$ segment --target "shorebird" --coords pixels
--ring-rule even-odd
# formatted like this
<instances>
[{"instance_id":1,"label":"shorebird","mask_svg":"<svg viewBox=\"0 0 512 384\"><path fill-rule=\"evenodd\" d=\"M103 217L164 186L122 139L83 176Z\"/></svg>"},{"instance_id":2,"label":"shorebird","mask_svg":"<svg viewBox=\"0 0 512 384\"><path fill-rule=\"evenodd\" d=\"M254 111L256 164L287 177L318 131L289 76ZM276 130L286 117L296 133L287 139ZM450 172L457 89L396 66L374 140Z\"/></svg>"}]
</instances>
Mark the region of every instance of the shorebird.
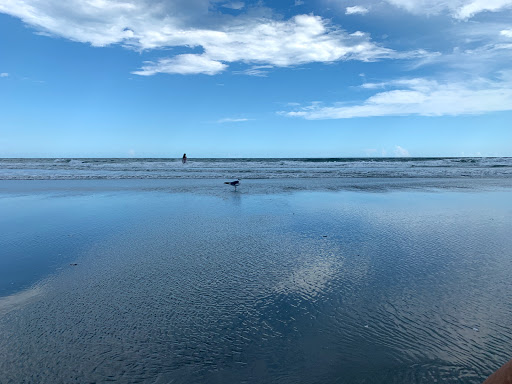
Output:
<instances>
[{"instance_id":1,"label":"shorebird","mask_svg":"<svg viewBox=\"0 0 512 384\"><path fill-rule=\"evenodd\" d=\"M240 179L236 179L238 180L228 182L224 182L224 184L228 184L234 186L235 188L235 192L238 185L239 187L240 183Z\"/></svg>"}]
</instances>

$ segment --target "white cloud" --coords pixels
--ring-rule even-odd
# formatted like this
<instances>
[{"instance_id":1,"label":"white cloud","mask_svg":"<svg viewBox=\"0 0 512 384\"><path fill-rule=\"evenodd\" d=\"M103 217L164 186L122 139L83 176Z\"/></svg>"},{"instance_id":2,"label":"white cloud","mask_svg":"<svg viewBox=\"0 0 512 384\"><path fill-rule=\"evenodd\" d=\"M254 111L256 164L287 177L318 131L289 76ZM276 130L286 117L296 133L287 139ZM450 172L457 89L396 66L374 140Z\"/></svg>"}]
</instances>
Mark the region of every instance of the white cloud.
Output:
<instances>
[{"instance_id":1,"label":"white cloud","mask_svg":"<svg viewBox=\"0 0 512 384\"><path fill-rule=\"evenodd\" d=\"M225 18L214 13L208 14L209 1L205 0L175 0L171 2L140 0L69 0L64 2L60 0L26 0L22 1L4 0L0 4L0 12L17 17L45 34L54 35L100 47L117 44L139 50L179 47L194 49L195 52L147 63L134 73L140 75L150 75L158 73L170 73L193 74L199 73L216 74L226 69L229 63L238 62L255 65L270 65L280 67L292 66L315 62L332 62L342 60L374 61L381 59L404 59L426 55L424 51L401 53L375 44L367 34L350 34L338 28L329 21L315 15L298 15L287 20L278 20L267 14L251 17L247 15ZM242 2L229 2L234 6L239 7Z\"/></svg>"},{"instance_id":2,"label":"white cloud","mask_svg":"<svg viewBox=\"0 0 512 384\"><path fill-rule=\"evenodd\" d=\"M217 121L219 123L227 123L238 122L242 122L249 121L249 119L245 118L224 118Z\"/></svg>"},{"instance_id":3,"label":"white cloud","mask_svg":"<svg viewBox=\"0 0 512 384\"><path fill-rule=\"evenodd\" d=\"M5 78L3 77L7 77L10 75L8 73L2 72L4 73L0 73L0 77Z\"/></svg>"},{"instance_id":4,"label":"white cloud","mask_svg":"<svg viewBox=\"0 0 512 384\"><path fill-rule=\"evenodd\" d=\"M500 34L503 36L512 38L512 29L506 29L508 30L504 30L500 31Z\"/></svg>"},{"instance_id":5,"label":"white cloud","mask_svg":"<svg viewBox=\"0 0 512 384\"><path fill-rule=\"evenodd\" d=\"M346 7L345 15L360 14L365 14L369 12L368 8L367 8L360 6L353 6L349 7Z\"/></svg>"},{"instance_id":6,"label":"white cloud","mask_svg":"<svg viewBox=\"0 0 512 384\"><path fill-rule=\"evenodd\" d=\"M235 72L234 73L238 74L242 74L250 76L265 77L267 76L268 72L268 70L273 68L273 66L269 65L263 65L261 66L253 66L243 71Z\"/></svg>"},{"instance_id":7,"label":"white cloud","mask_svg":"<svg viewBox=\"0 0 512 384\"><path fill-rule=\"evenodd\" d=\"M377 93L367 99L363 102L355 105L346 105L325 107L317 103L299 110L290 112L281 112L281 114L293 117L300 117L311 120L322 119L339 119L361 117L417 115L426 116L463 115L482 114L497 111L512 111L512 82L506 79L507 74L505 73L500 81L481 79L466 82L440 83L436 81L423 79L410 79L378 84L370 84L365 88L374 89L379 87L392 88L399 88Z\"/></svg>"},{"instance_id":8,"label":"white cloud","mask_svg":"<svg viewBox=\"0 0 512 384\"><path fill-rule=\"evenodd\" d=\"M405 9L410 12L417 14L426 14L428 15L439 14L447 10L455 19L466 20L482 12L490 11L493 12L501 11L508 8L512 7L512 0L386 0L390 3L398 7Z\"/></svg>"},{"instance_id":9,"label":"white cloud","mask_svg":"<svg viewBox=\"0 0 512 384\"><path fill-rule=\"evenodd\" d=\"M472 17L477 14L482 12L489 11L495 12L507 8L512 7L512 0L474 0L468 2L458 9L455 14L455 17L459 19L467 19Z\"/></svg>"},{"instance_id":10,"label":"white cloud","mask_svg":"<svg viewBox=\"0 0 512 384\"><path fill-rule=\"evenodd\" d=\"M242 2L235 2L237 1L228 3L221 5L225 8L227 8L236 10L240 10L244 8L245 6L246 5Z\"/></svg>"},{"instance_id":11,"label":"white cloud","mask_svg":"<svg viewBox=\"0 0 512 384\"><path fill-rule=\"evenodd\" d=\"M190 54L190 56L199 56L204 60L216 63L220 73L220 63L241 62L266 66L284 67L316 62L332 62L340 60L347 60L374 61L385 58L404 59L428 55L425 51L408 52L402 53L379 46L372 42L367 34L360 33L350 34L335 28L318 16L304 15L298 15L287 21L258 20L249 22L243 25L229 27L221 31L190 31L184 34L189 41L188 45L201 45L205 52L201 54ZM159 72L174 73L167 71L159 71L159 67L152 66L149 71L142 70L134 73L140 74L144 73L151 74ZM253 75L261 75L261 72L252 72Z\"/></svg>"},{"instance_id":12,"label":"white cloud","mask_svg":"<svg viewBox=\"0 0 512 384\"><path fill-rule=\"evenodd\" d=\"M214 32L208 31L205 36L194 37L187 33L191 46L193 42L204 47L204 54L212 59L227 62L243 61L249 63L258 63L279 66L287 66L315 62L328 62L352 59L368 61L399 56L395 51L381 47L371 42L368 36L352 36L327 24L323 19L317 16L305 15L298 15L287 21L259 20L239 26L227 28L221 32Z\"/></svg>"},{"instance_id":13,"label":"white cloud","mask_svg":"<svg viewBox=\"0 0 512 384\"><path fill-rule=\"evenodd\" d=\"M479 35L476 31L472 36L468 33L465 37L471 40L467 45L472 49L465 49L462 47L456 47L450 52L437 55L433 54L425 56L414 62L411 68L415 69L425 65L442 65L445 67L450 67L459 71L461 70L476 77L486 77L495 72L510 67L510 58L512 51L512 41L505 37L498 37L499 30L494 26L487 31L483 28ZM463 35L462 30L458 34Z\"/></svg>"},{"instance_id":14,"label":"white cloud","mask_svg":"<svg viewBox=\"0 0 512 384\"><path fill-rule=\"evenodd\" d=\"M156 62L146 62L141 70L132 72L134 74L145 76L153 75L157 73L178 74L186 75L193 74L200 74L215 75L225 70L228 66L220 62L212 60L202 55L188 54L184 54L182 55L178 55L172 58L162 59Z\"/></svg>"},{"instance_id":15,"label":"white cloud","mask_svg":"<svg viewBox=\"0 0 512 384\"><path fill-rule=\"evenodd\" d=\"M404 148L403 148L400 146L396 145L394 151L395 156L398 157L410 157L409 151Z\"/></svg>"},{"instance_id":16,"label":"white cloud","mask_svg":"<svg viewBox=\"0 0 512 384\"><path fill-rule=\"evenodd\" d=\"M415 14L428 14L428 15L441 13L442 11L455 9L461 5L464 0L387 0L387 2L391 4Z\"/></svg>"}]
</instances>

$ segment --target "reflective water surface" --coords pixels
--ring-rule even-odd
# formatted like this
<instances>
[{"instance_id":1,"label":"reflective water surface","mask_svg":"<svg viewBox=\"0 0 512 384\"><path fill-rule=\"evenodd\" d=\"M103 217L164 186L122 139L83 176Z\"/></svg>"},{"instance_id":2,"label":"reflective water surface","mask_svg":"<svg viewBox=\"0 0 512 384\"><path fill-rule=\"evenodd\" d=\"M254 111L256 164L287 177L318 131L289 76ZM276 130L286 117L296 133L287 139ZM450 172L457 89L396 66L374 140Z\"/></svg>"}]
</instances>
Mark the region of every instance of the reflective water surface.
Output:
<instances>
[{"instance_id":1,"label":"reflective water surface","mask_svg":"<svg viewBox=\"0 0 512 384\"><path fill-rule=\"evenodd\" d=\"M0 383L65 383L102 382L139 383L478 383L512 356L512 283L509 275L512 268L512 202L510 190L475 190L307 191L253 194L226 189L224 194L176 193L163 190L75 190L72 194L48 190L33 193L13 193L0 195L0 279Z\"/></svg>"}]
</instances>

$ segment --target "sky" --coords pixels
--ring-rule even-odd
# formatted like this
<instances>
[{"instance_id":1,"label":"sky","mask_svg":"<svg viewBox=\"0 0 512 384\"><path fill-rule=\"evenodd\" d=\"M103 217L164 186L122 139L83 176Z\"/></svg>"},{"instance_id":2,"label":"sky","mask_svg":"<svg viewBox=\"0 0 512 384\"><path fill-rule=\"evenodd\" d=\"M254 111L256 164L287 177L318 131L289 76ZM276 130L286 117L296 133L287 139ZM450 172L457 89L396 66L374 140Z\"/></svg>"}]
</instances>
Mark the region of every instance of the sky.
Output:
<instances>
[{"instance_id":1,"label":"sky","mask_svg":"<svg viewBox=\"0 0 512 384\"><path fill-rule=\"evenodd\" d=\"M190 157L363 157L512 156L512 0L279 0L275 1L167 0L0 0L0 157L181 157L184 152Z\"/></svg>"}]
</instances>

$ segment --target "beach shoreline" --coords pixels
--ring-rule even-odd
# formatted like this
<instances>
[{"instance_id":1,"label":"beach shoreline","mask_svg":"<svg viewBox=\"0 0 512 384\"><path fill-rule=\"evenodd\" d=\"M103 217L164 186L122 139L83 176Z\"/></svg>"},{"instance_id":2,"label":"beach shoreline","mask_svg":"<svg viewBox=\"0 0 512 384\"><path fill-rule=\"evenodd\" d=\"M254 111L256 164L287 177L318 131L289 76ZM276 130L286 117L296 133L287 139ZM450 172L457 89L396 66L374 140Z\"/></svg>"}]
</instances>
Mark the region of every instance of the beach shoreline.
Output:
<instances>
[{"instance_id":1,"label":"beach shoreline","mask_svg":"<svg viewBox=\"0 0 512 384\"><path fill-rule=\"evenodd\" d=\"M488 190L486 191L512 189L512 178L470 178L466 177L452 178L380 178L348 177L346 178L306 178L284 179L241 179L241 185L237 192L241 194L275 194L305 191L384 191L417 190L431 191L442 190ZM224 185L224 179L208 178L206 179L120 179L60 180L0 180L0 197L19 194L34 194L51 192L60 193L83 193L129 191L147 192L194 193L219 196L229 192L234 188Z\"/></svg>"}]
</instances>

